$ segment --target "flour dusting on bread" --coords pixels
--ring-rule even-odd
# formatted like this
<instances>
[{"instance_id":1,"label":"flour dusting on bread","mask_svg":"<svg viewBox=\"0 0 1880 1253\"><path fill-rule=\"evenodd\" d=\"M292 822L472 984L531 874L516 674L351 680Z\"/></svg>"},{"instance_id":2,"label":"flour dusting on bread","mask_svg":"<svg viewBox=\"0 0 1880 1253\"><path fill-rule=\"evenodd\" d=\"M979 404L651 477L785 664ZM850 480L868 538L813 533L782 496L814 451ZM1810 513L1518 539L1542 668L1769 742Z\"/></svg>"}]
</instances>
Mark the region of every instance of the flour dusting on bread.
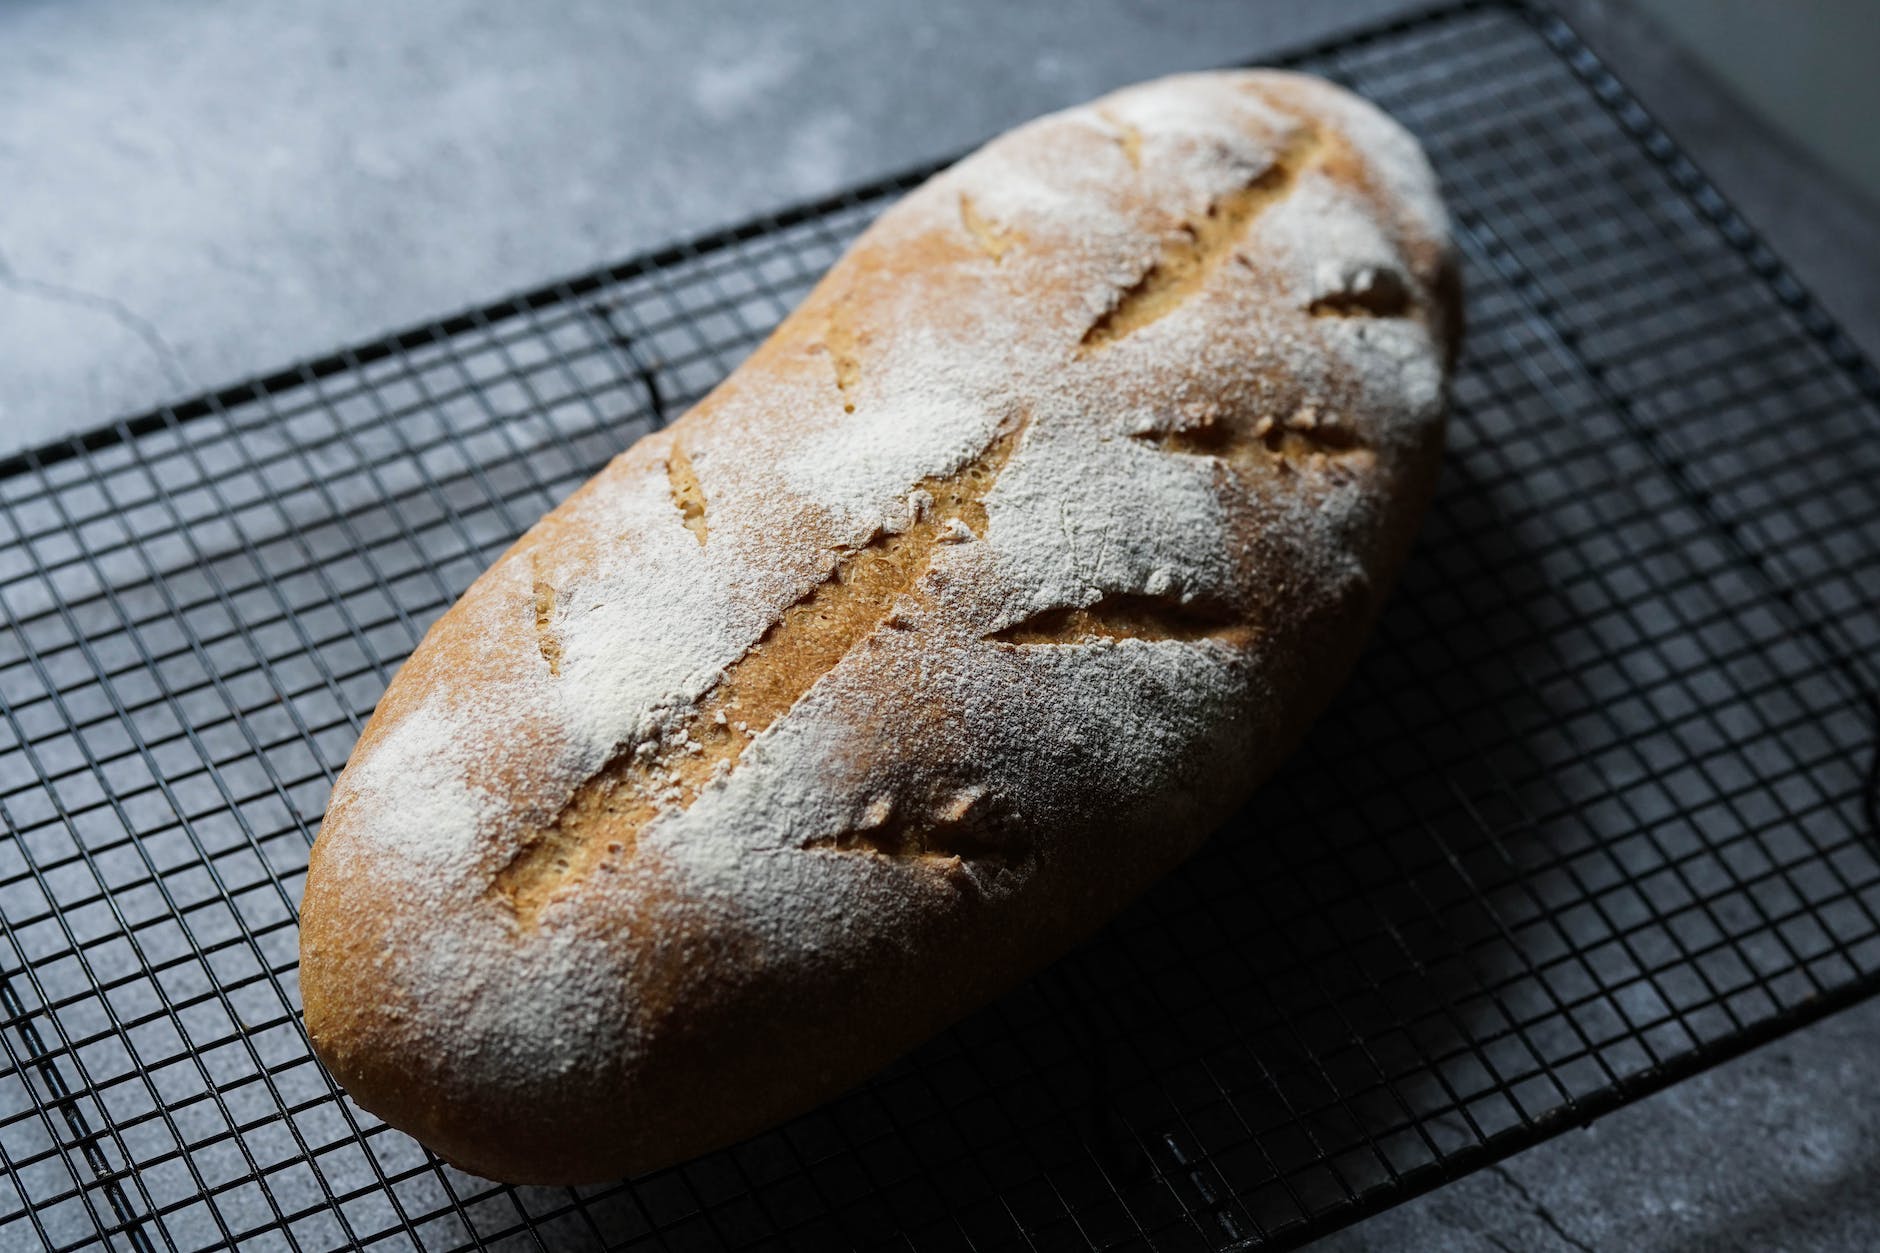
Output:
<instances>
[{"instance_id":1,"label":"flour dusting on bread","mask_svg":"<svg viewBox=\"0 0 1880 1253\"><path fill-rule=\"evenodd\" d=\"M1457 315L1446 225L1431 173L1410 136L1356 97L1299 75L1247 71L1168 78L1020 127L887 211L753 358L674 427L643 439L519 541L435 628L391 687L337 788L317 852L306 923L309 1023L323 1055L369 1105L472 1165L547 1178L598 1177L720 1142L837 1087L1059 951L1192 849L1284 752L1348 666L1431 486ZM470 1127L472 1114L508 1129L505 1145ZM761 1016L766 1042L733 1038Z\"/></svg>"}]
</instances>

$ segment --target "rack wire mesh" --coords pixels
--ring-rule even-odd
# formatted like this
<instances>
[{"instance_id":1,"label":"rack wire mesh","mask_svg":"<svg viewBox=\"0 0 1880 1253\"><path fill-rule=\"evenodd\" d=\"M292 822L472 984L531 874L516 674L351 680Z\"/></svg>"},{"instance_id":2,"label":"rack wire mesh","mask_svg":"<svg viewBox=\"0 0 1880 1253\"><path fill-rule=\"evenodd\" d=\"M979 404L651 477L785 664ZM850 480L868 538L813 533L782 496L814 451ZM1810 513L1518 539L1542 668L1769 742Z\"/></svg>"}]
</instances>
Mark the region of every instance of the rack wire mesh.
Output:
<instances>
[{"instance_id":1,"label":"rack wire mesh","mask_svg":"<svg viewBox=\"0 0 1880 1253\"><path fill-rule=\"evenodd\" d=\"M72 1249L597 1247L1228 1248L1293 1244L1527 1145L1873 991L1880 982L1880 893L1872 779L1880 628L1880 384L1763 246L1559 21L1526 8L1464 3L1298 57L1374 98L1421 134L1446 180L1467 261L1473 333L1456 391L1451 460L1425 534L1360 671L1294 762L1204 854L1070 959L828 1107L731 1150L633 1182L579 1190L500 1187L446 1167L345 1101L311 1057L296 1014L295 904L328 787L389 675L429 623L513 536L627 442L701 396L785 313L863 224L923 170L12 458L0 473L0 1246Z\"/></svg>"}]
</instances>

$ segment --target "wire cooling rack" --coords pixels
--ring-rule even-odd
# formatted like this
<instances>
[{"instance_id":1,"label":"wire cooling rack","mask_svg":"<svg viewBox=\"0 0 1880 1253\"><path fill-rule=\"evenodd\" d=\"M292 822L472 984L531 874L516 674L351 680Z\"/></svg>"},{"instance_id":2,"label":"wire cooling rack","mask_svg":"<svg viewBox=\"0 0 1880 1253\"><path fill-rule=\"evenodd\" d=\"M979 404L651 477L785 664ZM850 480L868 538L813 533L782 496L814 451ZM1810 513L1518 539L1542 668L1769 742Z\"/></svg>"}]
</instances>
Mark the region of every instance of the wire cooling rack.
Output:
<instances>
[{"instance_id":1,"label":"wire cooling rack","mask_svg":"<svg viewBox=\"0 0 1880 1253\"><path fill-rule=\"evenodd\" d=\"M1298 58L1370 95L1422 134L1447 183L1466 257L1472 327L1444 484L1417 551L1357 676L1293 763L1202 856L1067 961L841 1100L732 1150L631 1183L575 1190L501 1187L453 1171L344 1101L311 1057L296 1014L295 904L328 787L389 675L426 626L512 537L634 437L682 409L727 372L914 173L38 450L0 464L0 1166L0 1246L76 1249L598 1247L1222 1248L1292 1244L1451 1178L1871 992L1880 980L1880 860L1872 843L1875 657L1880 657L1880 389L1874 375L1729 209L1562 24L1522 8L1470 5L1426 15Z\"/></svg>"}]
</instances>

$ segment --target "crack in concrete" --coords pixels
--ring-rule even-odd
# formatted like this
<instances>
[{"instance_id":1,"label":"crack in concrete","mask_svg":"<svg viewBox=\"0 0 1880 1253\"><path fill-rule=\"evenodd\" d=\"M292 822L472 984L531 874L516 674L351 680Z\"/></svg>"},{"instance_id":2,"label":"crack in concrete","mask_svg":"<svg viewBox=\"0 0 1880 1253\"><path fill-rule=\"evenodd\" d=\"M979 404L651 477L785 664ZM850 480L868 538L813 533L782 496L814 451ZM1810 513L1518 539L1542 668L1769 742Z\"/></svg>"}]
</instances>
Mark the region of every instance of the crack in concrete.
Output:
<instances>
[{"instance_id":1,"label":"crack in concrete","mask_svg":"<svg viewBox=\"0 0 1880 1253\"><path fill-rule=\"evenodd\" d=\"M1483 1168L1483 1172L1492 1175L1517 1195L1530 1214L1544 1225L1563 1242L1581 1253L1596 1253L1595 1248L1568 1232L1553 1212L1540 1202L1502 1162L1494 1162ZM1462 1120L1450 1114L1440 1114L1429 1120L1434 1124L1479 1141L1480 1137L1471 1124L1465 1126ZM1500 1249L1508 1250L1508 1246L1492 1232L1476 1232Z\"/></svg>"},{"instance_id":2,"label":"crack in concrete","mask_svg":"<svg viewBox=\"0 0 1880 1253\"><path fill-rule=\"evenodd\" d=\"M1494 1163L1486 1167L1487 1171L1507 1185L1520 1199L1528 1209L1530 1213L1565 1243L1580 1253L1597 1253L1592 1246L1568 1232L1556 1216L1530 1192L1506 1166L1500 1163Z\"/></svg>"},{"instance_id":3,"label":"crack in concrete","mask_svg":"<svg viewBox=\"0 0 1880 1253\"><path fill-rule=\"evenodd\" d=\"M0 253L0 286L27 296L102 312L136 336L151 350L173 385L180 391L193 390L194 386L177 352L152 323L115 298L20 274L4 255Z\"/></svg>"}]
</instances>

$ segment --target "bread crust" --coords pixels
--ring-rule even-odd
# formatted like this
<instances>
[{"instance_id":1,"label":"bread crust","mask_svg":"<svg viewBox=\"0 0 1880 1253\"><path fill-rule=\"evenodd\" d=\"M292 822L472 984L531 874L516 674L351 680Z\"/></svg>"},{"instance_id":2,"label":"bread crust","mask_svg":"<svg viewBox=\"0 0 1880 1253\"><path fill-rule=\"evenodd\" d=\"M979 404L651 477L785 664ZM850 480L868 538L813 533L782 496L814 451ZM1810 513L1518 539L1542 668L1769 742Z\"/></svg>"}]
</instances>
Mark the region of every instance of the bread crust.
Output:
<instances>
[{"instance_id":1,"label":"bread crust","mask_svg":"<svg viewBox=\"0 0 1880 1253\"><path fill-rule=\"evenodd\" d=\"M527 533L434 625L387 690L336 786L311 860L300 934L305 1023L318 1055L359 1103L469 1171L520 1184L594 1182L663 1166L749 1135L837 1093L1063 953L1194 850L1290 750L1348 672L1433 488L1461 310L1445 220L1430 170L1408 134L1348 92L1299 75L1252 71L1176 76L1022 126L934 179L881 216L749 361L681 420L640 440Z\"/></svg>"}]
</instances>

